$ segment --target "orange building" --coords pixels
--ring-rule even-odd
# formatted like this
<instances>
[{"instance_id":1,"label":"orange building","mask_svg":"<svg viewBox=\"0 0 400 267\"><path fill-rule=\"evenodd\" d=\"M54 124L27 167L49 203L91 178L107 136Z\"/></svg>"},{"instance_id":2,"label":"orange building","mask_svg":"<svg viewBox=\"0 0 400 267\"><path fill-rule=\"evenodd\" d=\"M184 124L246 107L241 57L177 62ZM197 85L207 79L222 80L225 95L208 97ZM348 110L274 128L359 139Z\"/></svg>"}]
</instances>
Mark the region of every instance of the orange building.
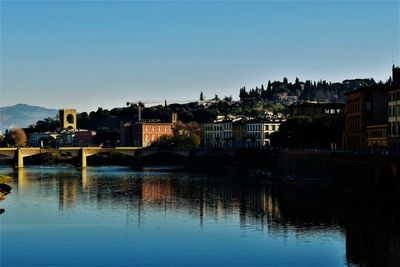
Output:
<instances>
[{"instance_id":1,"label":"orange building","mask_svg":"<svg viewBox=\"0 0 400 267\"><path fill-rule=\"evenodd\" d=\"M121 125L121 145L124 146L147 147L153 142L157 141L163 136L173 136L173 129L176 123L177 119L177 114L173 113L171 118L171 122L162 122L158 120L140 120L142 121L132 123L132 122Z\"/></svg>"},{"instance_id":2,"label":"orange building","mask_svg":"<svg viewBox=\"0 0 400 267\"><path fill-rule=\"evenodd\" d=\"M354 150L365 149L367 144L366 131L366 122L365 118L366 116L365 101L366 96L364 90L356 90L346 93L346 106L345 110L346 126L343 137L343 144L345 149Z\"/></svg>"}]
</instances>

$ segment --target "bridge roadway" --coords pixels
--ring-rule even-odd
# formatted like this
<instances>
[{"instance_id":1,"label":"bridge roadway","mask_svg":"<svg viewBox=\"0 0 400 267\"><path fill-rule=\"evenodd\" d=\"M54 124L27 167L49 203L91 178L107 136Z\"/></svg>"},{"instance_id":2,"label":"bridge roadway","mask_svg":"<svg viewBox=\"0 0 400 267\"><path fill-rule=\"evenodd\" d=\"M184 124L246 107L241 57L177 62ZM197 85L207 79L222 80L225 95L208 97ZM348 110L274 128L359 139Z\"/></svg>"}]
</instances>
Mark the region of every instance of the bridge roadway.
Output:
<instances>
[{"instance_id":1,"label":"bridge roadway","mask_svg":"<svg viewBox=\"0 0 400 267\"><path fill-rule=\"evenodd\" d=\"M68 153L79 157L80 161L80 166L84 168L87 167L87 157L90 156L101 153L118 153L140 158L140 157L158 153L171 153L186 157L193 153L197 156L208 154L210 154L210 150L206 149L176 148L170 148L162 149L151 147L117 147L113 148L95 147L71 147L49 148L27 147L21 148L0 148L0 155L13 158L15 159L15 166L19 168L24 167L24 157L27 157L39 154L50 153ZM234 150L224 150L222 154L233 156L235 152ZM222 151L214 151L218 153Z\"/></svg>"}]
</instances>

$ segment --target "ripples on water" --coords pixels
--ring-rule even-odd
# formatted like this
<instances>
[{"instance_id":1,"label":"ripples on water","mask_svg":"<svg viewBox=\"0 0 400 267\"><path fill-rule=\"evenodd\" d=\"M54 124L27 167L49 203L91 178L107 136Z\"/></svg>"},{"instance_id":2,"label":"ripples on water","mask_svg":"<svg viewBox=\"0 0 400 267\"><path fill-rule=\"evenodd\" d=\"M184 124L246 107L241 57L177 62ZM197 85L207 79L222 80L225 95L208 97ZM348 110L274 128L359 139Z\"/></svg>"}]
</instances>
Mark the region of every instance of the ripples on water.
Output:
<instances>
[{"instance_id":1,"label":"ripples on water","mask_svg":"<svg viewBox=\"0 0 400 267\"><path fill-rule=\"evenodd\" d=\"M7 211L0 215L1 225L1 266L76 266L187 265L202 266L207 265L242 266L246 265L269 266L400 266L399 208L348 200L326 192L320 193L298 188L280 188L258 181L249 181L242 177L179 173L133 172L128 168L118 167L97 167L84 170L68 167L31 167L17 171L10 168L0 169L0 174L11 175L13 191L1 205Z\"/></svg>"}]
</instances>

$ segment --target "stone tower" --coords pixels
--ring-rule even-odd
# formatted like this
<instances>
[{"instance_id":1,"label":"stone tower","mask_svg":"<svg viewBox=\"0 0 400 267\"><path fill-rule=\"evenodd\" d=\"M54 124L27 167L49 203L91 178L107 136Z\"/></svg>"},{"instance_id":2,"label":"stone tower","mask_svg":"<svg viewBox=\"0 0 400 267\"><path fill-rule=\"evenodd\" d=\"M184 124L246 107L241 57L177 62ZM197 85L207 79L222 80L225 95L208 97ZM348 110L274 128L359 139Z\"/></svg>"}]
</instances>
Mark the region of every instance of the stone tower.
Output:
<instances>
[{"instance_id":1,"label":"stone tower","mask_svg":"<svg viewBox=\"0 0 400 267\"><path fill-rule=\"evenodd\" d=\"M177 113L172 113L171 118L171 123L173 128L174 128L177 122Z\"/></svg>"},{"instance_id":2,"label":"stone tower","mask_svg":"<svg viewBox=\"0 0 400 267\"><path fill-rule=\"evenodd\" d=\"M76 110L74 109L60 109L59 112L61 127L64 129L75 129L77 128L76 123Z\"/></svg>"}]
</instances>

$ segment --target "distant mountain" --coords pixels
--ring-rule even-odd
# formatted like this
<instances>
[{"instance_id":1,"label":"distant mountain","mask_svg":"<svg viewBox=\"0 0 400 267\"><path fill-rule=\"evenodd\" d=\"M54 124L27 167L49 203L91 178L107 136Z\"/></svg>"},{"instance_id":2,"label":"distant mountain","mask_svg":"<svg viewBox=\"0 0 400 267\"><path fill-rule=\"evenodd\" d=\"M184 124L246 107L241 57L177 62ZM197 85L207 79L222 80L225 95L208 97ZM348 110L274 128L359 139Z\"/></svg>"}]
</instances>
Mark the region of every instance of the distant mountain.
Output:
<instances>
[{"instance_id":1,"label":"distant mountain","mask_svg":"<svg viewBox=\"0 0 400 267\"><path fill-rule=\"evenodd\" d=\"M36 106L32 106L25 104L19 104L12 106L0 107L0 131L3 132L7 129L18 127L23 128L27 127L35 123L40 120L50 117L54 118L58 114L58 110L54 109L50 109L42 107Z\"/></svg>"}]
</instances>

